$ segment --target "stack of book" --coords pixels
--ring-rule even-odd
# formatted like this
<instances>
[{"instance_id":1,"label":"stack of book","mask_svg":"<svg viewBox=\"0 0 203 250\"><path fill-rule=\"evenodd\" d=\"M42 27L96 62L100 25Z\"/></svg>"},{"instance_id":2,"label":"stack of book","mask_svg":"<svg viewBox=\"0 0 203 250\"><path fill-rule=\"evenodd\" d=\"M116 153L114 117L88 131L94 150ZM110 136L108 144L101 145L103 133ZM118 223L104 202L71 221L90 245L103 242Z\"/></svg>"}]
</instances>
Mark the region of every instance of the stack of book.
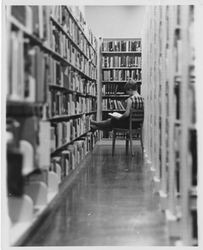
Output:
<instances>
[{"instance_id":1,"label":"stack of book","mask_svg":"<svg viewBox=\"0 0 203 250\"><path fill-rule=\"evenodd\" d=\"M142 72L141 73L141 68L139 69L121 69L123 70L115 69L103 69L102 74L102 81L126 81L130 78L136 80L136 81L140 81L141 80L141 76Z\"/></svg>"},{"instance_id":2,"label":"stack of book","mask_svg":"<svg viewBox=\"0 0 203 250\"><path fill-rule=\"evenodd\" d=\"M140 56L132 55L114 55L116 56L108 55L104 55L102 58L102 66L103 68L116 67L141 67L141 58Z\"/></svg>"},{"instance_id":3,"label":"stack of book","mask_svg":"<svg viewBox=\"0 0 203 250\"><path fill-rule=\"evenodd\" d=\"M133 51L137 52L141 52L141 40L129 40L115 39L117 40L107 41L103 41L102 46L102 51L116 51L121 52L119 51L126 52L133 52Z\"/></svg>"}]
</instances>

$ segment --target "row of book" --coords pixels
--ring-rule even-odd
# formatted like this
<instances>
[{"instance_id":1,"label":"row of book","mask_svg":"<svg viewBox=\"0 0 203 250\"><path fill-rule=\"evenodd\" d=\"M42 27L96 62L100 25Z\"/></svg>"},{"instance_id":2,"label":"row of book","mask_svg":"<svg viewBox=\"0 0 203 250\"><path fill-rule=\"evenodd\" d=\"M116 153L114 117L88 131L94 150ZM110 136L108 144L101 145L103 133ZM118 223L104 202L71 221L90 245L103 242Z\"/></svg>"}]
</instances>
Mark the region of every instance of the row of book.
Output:
<instances>
[{"instance_id":1,"label":"row of book","mask_svg":"<svg viewBox=\"0 0 203 250\"><path fill-rule=\"evenodd\" d=\"M45 23L49 26L45 28L43 24L40 26L38 22L30 26L36 31L31 30L30 32L37 36L43 40L45 45L49 47L66 59L70 63L79 70L91 78L96 79L96 70L95 66L96 62L96 52L94 52L90 45L87 45L87 49L88 60L70 41L70 39L66 39L65 35L62 35L62 33L57 31L56 27L48 22ZM27 23L26 13L26 9L30 10L29 13L35 13L34 17L39 19L39 20L43 19L43 13L45 12L48 16L50 15L49 8L45 8L44 6L34 6L30 7L20 6L11 6L11 13L16 19L21 20L22 24ZM23 43L24 39L21 34L19 36L16 32L16 38L19 42ZM23 16L26 20L22 21L20 15L24 10ZM10 40L12 40L14 36L14 32L11 36ZM46 38L44 38L44 32L46 29ZM20 38L23 41L19 41ZM14 46L17 47L16 43ZM18 37L21 36L21 38Z\"/></svg>"},{"instance_id":2,"label":"row of book","mask_svg":"<svg viewBox=\"0 0 203 250\"><path fill-rule=\"evenodd\" d=\"M56 20L64 29L73 39L80 47L80 42L78 38L82 30L82 35L85 34L85 36L89 42L93 47L96 51L97 47L97 41L91 30L88 26L83 16L83 15L78 6L51 6L51 14ZM71 17L73 16L74 18Z\"/></svg>"},{"instance_id":3,"label":"row of book","mask_svg":"<svg viewBox=\"0 0 203 250\"><path fill-rule=\"evenodd\" d=\"M102 66L103 68L112 67L141 67L141 56L137 56L131 55L129 56L123 55L121 56L103 56L102 59Z\"/></svg>"},{"instance_id":4,"label":"row of book","mask_svg":"<svg viewBox=\"0 0 203 250\"><path fill-rule=\"evenodd\" d=\"M190 166L189 166L191 170L191 185L193 186L197 186L198 180L198 158L197 145L197 141L198 131L195 129L191 128L188 132L189 132L188 149L188 159L191 159Z\"/></svg>"},{"instance_id":5,"label":"row of book","mask_svg":"<svg viewBox=\"0 0 203 250\"><path fill-rule=\"evenodd\" d=\"M102 73L102 81L125 81L129 79L130 78L135 79L133 80L140 81L141 79L141 69L124 70L124 69L121 70L115 69L111 70L103 70Z\"/></svg>"},{"instance_id":6,"label":"row of book","mask_svg":"<svg viewBox=\"0 0 203 250\"><path fill-rule=\"evenodd\" d=\"M96 132L93 133L89 133L85 136L80 138L80 139L69 145L61 152L59 156L56 156L52 158L51 165L51 170L56 171L56 167L60 167L61 171L61 178L62 180L67 176L71 173L70 172L77 168L77 167L87 154L93 148L96 143L98 137Z\"/></svg>"},{"instance_id":7,"label":"row of book","mask_svg":"<svg viewBox=\"0 0 203 250\"><path fill-rule=\"evenodd\" d=\"M174 88L174 101L175 113L175 117L178 121L180 118L180 81L175 81Z\"/></svg>"},{"instance_id":8,"label":"row of book","mask_svg":"<svg viewBox=\"0 0 203 250\"><path fill-rule=\"evenodd\" d=\"M125 110L126 105L125 100L119 100L107 98L106 98L102 100L102 109L105 110L115 110L113 109L120 110Z\"/></svg>"},{"instance_id":9,"label":"row of book","mask_svg":"<svg viewBox=\"0 0 203 250\"><path fill-rule=\"evenodd\" d=\"M79 7L74 5L75 6L69 6L69 8L73 15L79 23L81 28L88 39L88 40L92 45L96 52L97 48L97 40L93 33L91 29L88 25L85 19L84 18L83 14L80 10Z\"/></svg>"},{"instance_id":10,"label":"row of book","mask_svg":"<svg viewBox=\"0 0 203 250\"><path fill-rule=\"evenodd\" d=\"M66 122L60 123L54 128L50 126L49 122L43 121L36 117L19 117L16 119L9 117L7 119L7 130L6 134L7 144L7 191L9 196L14 196L19 197L23 195L25 183L25 176L29 176L39 170L50 170L50 161L51 163L50 155L55 149L89 131L90 127L90 117L86 117L73 121L65 123ZM78 160L74 162L79 164L80 160L90 151L95 143L96 143L97 135L93 135L89 133L79 139L85 143L81 144L77 142L71 143L67 148L68 152L75 145L77 145L77 153L73 156ZM69 162L70 169L74 169L76 165ZM83 145L83 148L81 152L81 145ZM61 155L63 155L62 151Z\"/></svg>"},{"instance_id":11,"label":"row of book","mask_svg":"<svg viewBox=\"0 0 203 250\"><path fill-rule=\"evenodd\" d=\"M51 90L53 91L50 91L48 96L49 112L49 116L50 118L61 115L71 115L87 113L89 112L96 111L96 99L94 98L89 98L83 97L74 93L66 93L59 91L55 90Z\"/></svg>"},{"instance_id":12,"label":"row of book","mask_svg":"<svg viewBox=\"0 0 203 250\"><path fill-rule=\"evenodd\" d=\"M93 147L97 138L90 133L90 114L85 114L85 112L96 110L96 69L95 65L96 59L96 53L93 48L96 44L89 32L85 37L72 15L69 16L74 23L71 33L64 36L56 28L63 31L64 27L60 27L51 16L55 6L34 6L6 6L7 14L6 18L7 54L7 85L7 130L6 134L7 146L6 173L8 204L7 215L10 223L10 244L14 245L20 238L24 237L41 211L45 209L49 202L48 195L51 191L52 199L58 191L60 168L55 169L51 163L51 157L57 154L61 155L61 151L67 149L70 153L70 162L66 161L68 170L73 170ZM49 122L48 118L67 112L67 116L61 118L61 120L71 120L63 123L57 118ZM82 114L72 117L66 117L72 112ZM71 143L66 147L58 148L64 143ZM52 155L53 145L57 151ZM36 185L41 188L36 193ZM40 195L40 208L37 206ZM86 39L90 34L90 42ZM16 204L19 209L15 210ZM78 140L73 142L72 138ZM28 211L26 216L24 210ZM51 123L54 128L54 135ZM61 166L61 173L64 167ZM54 93L57 88L58 92Z\"/></svg>"},{"instance_id":13,"label":"row of book","mask_svg":"<svg viewBox=\"0 0 203 250\"><path fill-rule=\"evenodd\" d=\"M76 71L70 66L63 66L57 61L47 54L42 51L39 46L32 46L29 39L24 39L21 32L15 31L10 32L10 41L9 39L10 48L8 58L9 69L8 74L8 82L7 93L8 99L15 100L34 102L45 102L47 99L47 93L48 85L56 84L57 85L63 86L68 89L77 91L82 93L86 93L94 95L96 94L96 87L95 82L87 80L86 78L82 77L80 73ZM90 71L92 77L95 78L96 76L96 70L91 68L87 69Z\"/></svg>"},{"instance_id":14,"label":"row of book","mask_svg":"<svg viewBox=\"0 0 203 250\"><path fill-rule=\"evenodd\" d=\"M191 107L192 112L189 112L188 115L188 122L189 120L191 124L194 124L196 121L196 114L195 97L195 87L193 84L189 84L188 89L188 103L189 107ZM180 98L181 84L180 80L175 80L174 89L174 96L175 112L175 116L176 120L179 120L181 117L180 111L181 109L181 100Z\"/></svg>"},{"instance_id":15,"label":"row of book","mask_svg":"<svg viewBox=\"0 0 203 250\"><path fill-rule=\"evenodd\" d=\"M88 61L88 63L93 64L94 68L96 64L96 54L93 49L87 42L85 39L83 40L85 45L82 46L85 48L80 48L81 50L78 49L79 44L77 42L76 46L71 39L66 35L53 23L54 24L50 26L50 48L52 49L59 54L68 61L78 68L82 70L83 60L86 65ZM83 51L83 53L80 52Z\"/></svg>"},{"instance_id":16,"label":"row of book","mask_svg":"<svg viewBox=\"0 0 203 250\"><path fill-rule=\"evenodd\" d=\"M174 147L175 157L176 173L175 172L176 176L176 181L175 188L177 193L180 193L180 150L179 150L181 146L181 131L180 124L176 124L174 127Z\"/></svg>"},{"instance_id":17,"label":"row of book","mask_svg":"<svg viewBox=\"0 0 203 250\"><path fill-rule=\"evenodd\" d=\"M103 84L102 89L102 95L124 95L126 94L123 88L123 86L124 86L122 82L121 84L115 83L110 83L106 84Z\"/></svg>"},{"instance_id":18,"label":"row of book","mask_svg":"<svg viewBox=\"0 0 203 250\"><path fill-rule=\"evenodd\" d=\"M39 47L40 46L32 46L29 39L24 39L22 33L18 31L11 31L9 39L9 45L8 64L9 68L8 73L8 78L7 97L12 100L26 101L33 102L46 102L47 84L49 84L52 79L50 77L50 71L48 67L49 56L43 53Z\"/></svg>"},{"instance_id":19,"label":"row of book","mask_svg":"<svg viewBox=\"0 0 203 250\"><path fill-rule=\"evenodd\" d=\"M113 40L111 41L103 41L102 46L102 51L117 51L130 52L132 51L141 52L141 40Z\"/></svg>"},{"instance_id":20,"label":"row of book","mask_svg":"<svg viewBox=\"0 0 203 250\"><path fill-rule=\"evenodd\" d=\"M71 66L64 67L60 65L60 63L50 57L49 58L48 65L48 69L51 76L51 81L50 79L49 84L54 85L58 85L68 90L71 90L79 92L83 94L87 94L96 96L96 82L94 81L89 80L84 77L79 73L77 71L73 70Z\"/></svg>"},{"instance_id":21,"label":"row of book","mask_svg":"<svg viewBox=\"0 0 203 250\"><path fill-rule=\"evenodd\" d=\"M70 11L78 22L82 31L83 31L88 40L95 50L96 52L97 48L97 40L93 33L91 29L88 25L85 19L81 10L80 11L80 6L72 5L74 6L67 6Z\"/></svg>"},{"instance_id":22,"label":"row of book","mask_svg":"<svg viewBox=\"0 0 203 250\"><path fill-rule=\"evenodd\" d=\"M85 115L79 118L75 119L73 119L68 121L58 122L55 127L51 127L51 152L55 151L58 148L62 146L67 143L69 143L73 140L74 140L83 134L89 131L90 129L90 118L91 118L95 115Z\"/></svg>"},{"instance_id":23,"label":"row of book","mask_svg":"<svg viewBox=\"0 0 203 250\"><path fill-rule=\"evenodd\" d=\"M50 9L45 7L46 6L38 6L34 5L30 6L26 5L14 5L16 6L11 6L11 16L15 18L18 22L22 24L29 33L34 35L40 39L45 42L48 42L49 38L49 23Z\"/></svg>"},{"instance_id":24,"label":"row of book","mask_svg":"<svg viewBox=\"0 0 203 250\"><path fill-rule=\"evenodd\" d=\"M175 69L177 74L181 74L181 69L182 55L183 51L182 50L182 41L181 34L180 30L177 30L175 34L174 41L174 48L175 64Z\"/></svg>"},{"instance_id":25,"label":"row of book","mask_svg":"<svg viewBox=\"0 0 203 250\"><path fill-rule=\"evenodd\" d=\"M197 159L197 132L195 129L191 128L189 131L188 136L188 157L190 160L189 166L191 174L191 184L192 186L196 186L197 184ZM176 169L176 190L179 194L180 190L180 160L181 154L180 156L181 138L181 133L182 133L180 124L176 124L174 127L174 144Z\"/></svg>"},{"instance_id":26,"label":"row of book","mask_svg":"<svg viewBox=\"0 0 203 250\"><path fill-rule=\"evenodd\" d=\"M82 45L88 41L90 45L96 50L97 44L97 39L93 36L92 32L86 24L86 23L83 19L83 25L77 23L74 18L72 18L70 10L74 9L64 6L40 6L34 5L28 6L19 6L11 6L11 15L21 23L26 29L29 33L34 35L44 42L48 47L50 44L50 28L51 24L50 20L50 16L53 16L56 20L64 29L70 36L75 43L85 52L86 47ZM81 30L84 32L85 36L82 34ZM79 8L76 5L75 8ZM84 27L81 29L78 27ZM86 42L83 41L86 40Z\"/></svg>"},{"instance_id":27,"label":"row of book","mask_svg":"<svg viewBox=\"0 0 203 250\"><path fill-rule=\"evenodd\" d=\"M33 116L27 117L17 116L14 118L9 116L6 121L6 125L7 155L7 180L8 194L16 196L21 196L23 192L24 182L24 177L33 172L37 169L48 169L50 164L50 154L51 150L50 137L50 126L49 122L43 121L37 116Z\"/></svg>"}]
</instances>

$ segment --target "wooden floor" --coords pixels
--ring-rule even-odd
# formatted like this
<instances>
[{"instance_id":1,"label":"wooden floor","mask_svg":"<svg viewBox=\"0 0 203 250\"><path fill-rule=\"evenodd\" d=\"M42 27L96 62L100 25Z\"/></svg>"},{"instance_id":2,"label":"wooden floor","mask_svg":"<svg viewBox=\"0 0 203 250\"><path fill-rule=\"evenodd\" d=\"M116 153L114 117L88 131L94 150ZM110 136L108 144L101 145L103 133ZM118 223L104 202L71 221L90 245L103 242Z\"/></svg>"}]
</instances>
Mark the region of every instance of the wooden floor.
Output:
<instances>
[{"instance_id":1,"label":"wooden floor","mask_svg":"<svg viewBox=\"0 0 203 250\"><path fill-rule=\"evenodd\" d=\"M25 246L126 246L168 246L167 231L164 216L159 207L159 199L157 195L153 194L147 171L142 159L140 147L135 145L135 157L132 158L125 155L125 147L117 144L114 157L111 156L111 144L101 143L96 147L73 183L64 193L60 203L47 217L43 222L34 235L26 242Z\"/></svg>"}]
</instances>

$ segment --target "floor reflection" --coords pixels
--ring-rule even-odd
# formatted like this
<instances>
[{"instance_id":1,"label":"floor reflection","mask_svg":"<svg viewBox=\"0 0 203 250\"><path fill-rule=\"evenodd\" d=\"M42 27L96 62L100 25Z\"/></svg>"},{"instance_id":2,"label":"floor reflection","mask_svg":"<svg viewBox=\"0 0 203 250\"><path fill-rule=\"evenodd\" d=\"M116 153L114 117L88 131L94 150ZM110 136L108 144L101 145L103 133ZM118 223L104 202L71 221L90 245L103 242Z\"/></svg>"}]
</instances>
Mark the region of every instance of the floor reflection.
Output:
<instances>
[{"instance_id":1,"label":"floor reflection","mask_svg":"<svg viewBox=\"0 0 203 250\"><path fill-rule=\"evenodd\" d=\"M85 246L124 245L163 246L168 245L166 227L163 215L159 209L158 204L158 198L152 194L151 187L143 160L141 152L138 146L134 157L126 156L123 146L117 146L114 158L111 155L111 146L107 146L101 145L96 148L86 167L82 169L75 182L63 195L62 201L41 226L37 232L29 241L26 245L29 246Z\"/></svg>"}]
</instances>

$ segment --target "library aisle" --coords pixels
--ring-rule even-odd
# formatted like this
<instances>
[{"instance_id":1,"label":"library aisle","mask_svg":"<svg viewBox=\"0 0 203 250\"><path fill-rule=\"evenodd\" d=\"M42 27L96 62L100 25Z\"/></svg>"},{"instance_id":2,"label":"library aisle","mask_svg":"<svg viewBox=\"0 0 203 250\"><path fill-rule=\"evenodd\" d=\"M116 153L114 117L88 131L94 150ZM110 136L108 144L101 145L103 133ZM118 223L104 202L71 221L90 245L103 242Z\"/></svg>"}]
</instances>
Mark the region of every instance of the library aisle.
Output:
<instances>
[{"instance_id":1,"label":"library aisle","mask_svg":"<svg viewBox=\"0 0 203 250\"><path fill-rule=\"evenodd\" d=\"M2 166L2 188L4 196L3 207L4 214L2 225L6 225L3 239L6 246L178 246L199 246L202 220L198 208L200 193L199 182L200 178L199 161L201 142L198 122L202 114L199 104L201 96L198 86L202 85L197 72L200 58L196 44L195 36L199 5L155 5L151 6L121 5L116 6L36 5L5 5L3 13L4 21L2 38L6 46L3 50L5 61L2 65L6 88L3 94L5 103L5 139Z\"/></svg>"},{"instance_id":2,"label":"library aisle","mask_svg":"<svg viewBox=\"0 0 203 250\"><path fill-rule=\"evenodd\" d=\"M58 205L49 215L33 235L26 243L27 246L88 246L123 245L164 246L168 245L168 239L164 216L159 207L158 196L152 192L151 183L149 179L147 168L142 160L140 146L136 144L136 154L133 158L125 156L124 146L117 144L114 158L111 154L111 145L106 141L98 143L93 152L87 160L82 170L72 185L63 195L62 201Z\"/></svg>"}]
</instances>

